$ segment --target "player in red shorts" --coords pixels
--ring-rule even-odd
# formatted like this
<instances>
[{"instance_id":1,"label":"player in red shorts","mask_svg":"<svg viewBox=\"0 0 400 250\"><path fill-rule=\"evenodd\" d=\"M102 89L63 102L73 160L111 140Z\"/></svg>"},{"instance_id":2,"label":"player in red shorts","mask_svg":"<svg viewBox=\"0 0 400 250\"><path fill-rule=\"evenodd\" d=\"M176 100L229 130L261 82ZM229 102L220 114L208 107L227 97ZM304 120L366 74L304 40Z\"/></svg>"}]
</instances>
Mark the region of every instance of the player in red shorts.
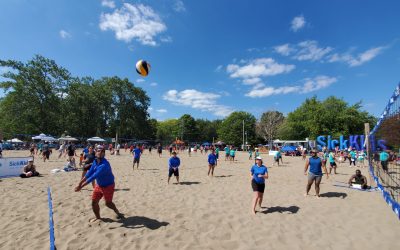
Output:
<instances>
[{"instance_id":1,"label":"player in red shorts","mask_svg":"<svg viewBox=\"0 0 400 250\"><path fill-rule=\"evenodd\" d=\"M90 222L101 220L100 213L100 209L99 202L102 197L104 197L106 206L111 209L117 214L117 218L123 218L123 214L121 214L115 205L112 201L113 197L115 184L114 180L114 176L109 162L104 158L105 154L105 150L103 146L97 146L96 151L96 159L93 163L90 169L82 179L79 184L75 189L76 192L80 191L82 188L90 183L94 180L96 180L96 185L93 191L92 196L92 208L96 218L90 220Z\"/></svg>"}]
</instances>

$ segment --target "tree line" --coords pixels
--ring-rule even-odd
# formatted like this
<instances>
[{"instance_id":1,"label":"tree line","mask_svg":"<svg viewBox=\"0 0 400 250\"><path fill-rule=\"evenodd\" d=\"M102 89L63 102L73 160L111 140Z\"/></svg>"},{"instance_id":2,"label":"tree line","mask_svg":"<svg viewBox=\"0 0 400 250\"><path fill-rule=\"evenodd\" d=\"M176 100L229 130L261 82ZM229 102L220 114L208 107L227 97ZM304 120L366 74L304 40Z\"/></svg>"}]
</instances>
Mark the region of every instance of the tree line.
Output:
<instances>
[{"instance_id":1,"label":"tree line","mask_svg":"<svg viewBox=\"0 0 400 250\"><path fill-rule=\"evenodd\" d=\"M76 137L85 138L96 136L113 138L117 132L120 138L143 139L159 141L163 143L170 143L177 138L186 142L204 142L221 141L238 146L243 143L243 134L248 144L263 144L274 139L315 139L317 135L363 134L364 123L375 124L376 118L367 112L362 110L361 102L351 105L341 99L332 96L322 101L314 97L306 99L298 108L286 115L278 111L265 111L259 119L247 112L241 111L234 112L224 119L216 120L196 119L189 114L184 114L178 119L171 119L160 121L151 118L148 112L151 100L144 90L136 86L127 79L122 79L118 77L104 77L97 79L90 77L75 77L66 69L58 65L54 61L37 54L33 59L25 63L13 60L0 60L0 67L7 67L8 71L2 74L4 80L0 82L0 88L5 91L5 96L0 99L0 129L5 135L46 133L57 136L69 134Z\"/></svg>"}]
</instances>

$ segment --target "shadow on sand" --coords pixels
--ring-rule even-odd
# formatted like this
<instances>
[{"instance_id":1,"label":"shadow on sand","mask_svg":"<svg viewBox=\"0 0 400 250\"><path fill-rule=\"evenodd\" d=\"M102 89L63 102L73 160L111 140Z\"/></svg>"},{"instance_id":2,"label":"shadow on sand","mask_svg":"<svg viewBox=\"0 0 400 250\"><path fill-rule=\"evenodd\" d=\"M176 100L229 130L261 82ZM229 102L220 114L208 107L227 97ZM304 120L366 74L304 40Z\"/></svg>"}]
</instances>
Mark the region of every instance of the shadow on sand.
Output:
<instances>
[{"instance_id":1,"label":"shadow on sand","mask_svg":"<svg viewBox=\"0 0 400 250\"><path fill-rule=\"evenodd\" d=\"M202 182L180 182L180 185L190 185L199 184Z\"/></svg>"},{"instance_id":2,"label":"shadow on sand","mask_svg":"<svg viewBox=\"0 0 400 250\"><path fill-rule=\"evenodd\" d=\"M117 221L107 218L103 218L102 221L108 223L112 223L114 222L121 223L121 227L129 228L132 229L147 228L153 230L155 230L163 226L166 226L170 224L167 222L161 222L157 220L141 216L132 216L130 217L126 217ZM109 229L114 229L117 227L112 227Z\"/></svg>"},{"instance_id":3,"label":"shadow on sand","mask_svg":"<svg viewBox=\"0 0 400 250\"><path fill-rule=\"evenodd\" d=\"M294 214L298 212L300 208L297 206L292 206L286 207L276 206L274 207L269 207L265 210L260 213L262 213L266 214L278 212L279 213L285 213Z\"/></svg>"},{"instance_id":4,"label":"shadow on sand","mask_svg":"<svg viewBox=\"0 0 400 250\"><path fill-rule=\"evenodd\" d=\"M343 199L347 197L347 194L342 192L328 192L326 193L320 194L320 197L335 198L341 198Z\"/></svg>"},{"instance_id":5,"label":"shadow on sand","mask_svg":"<svg viewBox=\"0 0 400 250\"><path fill-rule=\"evenodd\" d=\"M218 176L213 176L216 178L224 178L231 177L234 175L222 175Z\"/></svg>"},{"instance_id":6,"label":"shadow on sand","mask_svg":"<svg viewBox=\"0 0 400 250\"><path fill-rule=\"evenodd\" d=\"M120 189L116 189L113 191L130 191L130 188L122 188Z\"/></svg>"}]
</instances>

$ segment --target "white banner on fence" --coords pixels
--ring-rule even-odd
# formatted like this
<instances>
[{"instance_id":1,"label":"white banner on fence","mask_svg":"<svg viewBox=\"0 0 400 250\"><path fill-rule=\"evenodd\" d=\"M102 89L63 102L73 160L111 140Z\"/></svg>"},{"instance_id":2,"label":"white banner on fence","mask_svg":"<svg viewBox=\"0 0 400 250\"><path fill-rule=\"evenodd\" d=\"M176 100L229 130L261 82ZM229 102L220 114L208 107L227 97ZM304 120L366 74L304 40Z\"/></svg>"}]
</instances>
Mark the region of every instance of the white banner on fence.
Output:
<instances>
[{"instance_id":1,"label":"white banner on fence","mask_svg":"<svg viewBox=\"0 0 400 250\"><path fill-rule=\"evenodd\" d=\"M10 157L8 158L0 158L0 178L4 177L19 176L21 173L24 166L27 165L29 159L33 158L31 157Z\"/></svg>"},{"instance_id":2,"label":"white banner on fence","mask_svg":"<svg viewBox=\"0 0 400 250\"><path fill-rule=\"evenodd\" d=\"M273 150L269 151L269 156L275 156L275 154L279 151L271 151Z\"/></svg>"}]
</instances>

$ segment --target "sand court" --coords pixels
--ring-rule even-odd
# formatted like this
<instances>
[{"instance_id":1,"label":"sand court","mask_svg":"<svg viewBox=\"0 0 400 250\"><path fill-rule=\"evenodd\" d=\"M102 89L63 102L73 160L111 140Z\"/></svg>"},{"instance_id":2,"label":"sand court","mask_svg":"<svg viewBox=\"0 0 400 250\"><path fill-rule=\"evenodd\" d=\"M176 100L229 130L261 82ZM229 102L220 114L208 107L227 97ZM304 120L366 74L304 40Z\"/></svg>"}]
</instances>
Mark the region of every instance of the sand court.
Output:
<instances>
[{"instance_id":1,"label":"sand court","mask_svg":"<svg viewBox=\"0 0 400 250\"><path fill-rule=\"evenodd\" d=\"M112 165L116 183L114 202L126 218L122 220L116 219L115 214L100 201L101 215L105 219L101 222L88 223L93 216L91 208L91 185L84 187L81 192L73 192L80 179L81 171L51 174L51 169L64 167L65 158L56 159L56 154L51 155L49 163L35 159L37 170L44 176L26 179L8 178L0 180L2 206L0 210L1 236L0 249L49 249L47 190L48 184L52 188L55 234L57 249L319 249L386 249L397 248L400 244L398 236L400 224L395 215L383 200L379 192L365 192L339 187L334 184L346 182L356 169L340 164L337 175L331 175L328 181L324 176L321 186L321 198L316 199L313 186L308 197L304 196L307 177L303 175L304 163L300 157L282 157L285 165L270 167L262 208L256 215L251 215L251 201L253 197L249 171L254 161L248 160L248 154L238 153L236 163L221 160L216 168L213 178L207 176L207 155L192 152L192 158L185 153L177 154L181 158L180 177L181 185L176 185L174 177L167 183L169 153L164 151L161 159L154 151L151 156L146 150L141 159L139 170L132 170L132 156L122 150L120 156L105 155ZM6 151L4 156L27 156L27 151ZM273 160L271 156L261 155L267 168L271 166ZM361 172L367 176L367 168Z\"/></svg>"}]
</instances>

